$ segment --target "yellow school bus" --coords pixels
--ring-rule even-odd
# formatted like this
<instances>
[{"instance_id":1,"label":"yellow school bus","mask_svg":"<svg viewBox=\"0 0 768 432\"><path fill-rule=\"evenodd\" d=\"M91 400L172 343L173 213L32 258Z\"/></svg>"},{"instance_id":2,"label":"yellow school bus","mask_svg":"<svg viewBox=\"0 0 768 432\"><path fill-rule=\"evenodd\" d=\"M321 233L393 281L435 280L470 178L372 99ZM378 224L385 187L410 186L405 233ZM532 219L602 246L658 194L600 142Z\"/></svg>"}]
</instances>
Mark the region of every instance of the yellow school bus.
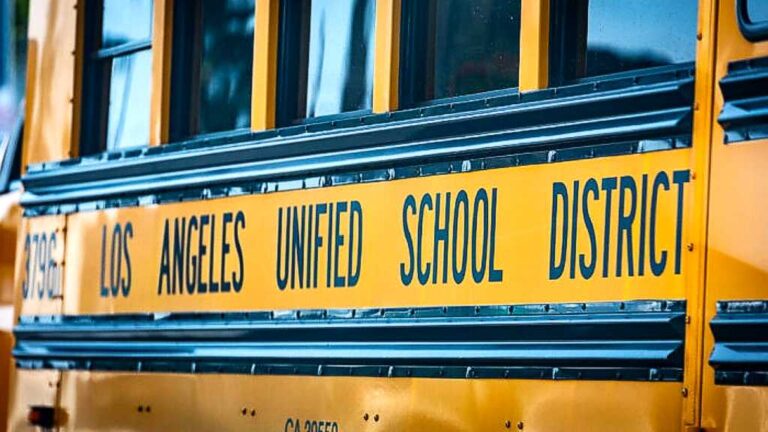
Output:
<instances>
[{"instance_id":1,"label":"yellow school bus","mask_svg":"<svg viewBox=\"0 0 768 432\"><path fill-rule=\"evenodd\" d=\"M15 344L7 429L23 430L494 431L768 431L768 233L762 166L768 159L768 59L768 2L759 0L31 0L29 13L27 87L23 151L23 219L15 247Z\"/></svg>"}]
</instances>

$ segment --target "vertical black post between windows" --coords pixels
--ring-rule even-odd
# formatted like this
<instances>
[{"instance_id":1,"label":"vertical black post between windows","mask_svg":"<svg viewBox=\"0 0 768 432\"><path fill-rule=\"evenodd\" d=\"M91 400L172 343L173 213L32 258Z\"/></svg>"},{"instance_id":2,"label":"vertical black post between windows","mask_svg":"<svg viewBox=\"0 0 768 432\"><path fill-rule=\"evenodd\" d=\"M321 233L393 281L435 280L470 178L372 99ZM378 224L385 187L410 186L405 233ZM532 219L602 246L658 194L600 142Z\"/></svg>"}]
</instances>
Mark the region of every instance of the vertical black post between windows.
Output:
<instances>
[{"instance_id":1,"label":"vertical black post between windows","mask_svg":"<svg viewBox=\"0 0 768 432\"><path fill-rule=\"evenodd\" d=\"M197 109L196 104L197 98L194 94L196 87L192 84L198 81L199 69L199 45L196 34L200 26L200 1L178 1L174 3L173 22L171 84L171 101L172 108L169 115L169 137L171 141L179 141L191 135L191 131L196 130L195 123Z\"/></svg>"},{"instance_id":2,"label":"vertical black post between windows","mask_svg":"<svg viewBox=\"0 0 768 432\"><path fill-rule=\"evenodd\" d=\"M404 107L414 106L421 101L434 99L434 93L428 83L433 82L434 64L434 50L427 48L434 45L434 1L404 1L402 5L401 24L400 69L400 93L399 97L400 105Z\"/></svg>"},{"instance_id":3,"label":"vertical black post between windows","mask_svg":"<svg viewBox=\"0 0 768 432\"><path fill-rule=\"evenodd\" d=\"M152 0L94 0L87 3L85 14L84 58L81 112L80 153L84 155L148 144L149 130L149 111L151 84L151 62Z\"/></svg>"},{"instance_id":4,"label":"vertical black post between windows","mask_svg":"<svg viewBox=\"0 0 768 432\"><path fill-rule=\"evenodd\" d=\"M80 154L84 155L97 153L105 150L107 113L105 108L108 103L108 92L105 85L108 81L108 77L104 77L104 68L95 63L91 57L93 53L97 52L100 45L101 35L103 6L100 1L90 1L86 7L85 18L84 51L85 55L83 71L82 88L83 93L81 107Z\"/></svg>"},{"instance_id":5,"label":"vertical black post between windows","mask_svg":"<svg viewBox=\"0 0 768 432\"><path fill-rule=\"evenodd\" d=\"M306 97L306 85L300 85L307 82L308 53L310 4L311 0L290 0L281 2L280 9L278 61L276 115L278 126L284 126L289 125L297 119L305 117Z\"/></svg>"}]
</instances>

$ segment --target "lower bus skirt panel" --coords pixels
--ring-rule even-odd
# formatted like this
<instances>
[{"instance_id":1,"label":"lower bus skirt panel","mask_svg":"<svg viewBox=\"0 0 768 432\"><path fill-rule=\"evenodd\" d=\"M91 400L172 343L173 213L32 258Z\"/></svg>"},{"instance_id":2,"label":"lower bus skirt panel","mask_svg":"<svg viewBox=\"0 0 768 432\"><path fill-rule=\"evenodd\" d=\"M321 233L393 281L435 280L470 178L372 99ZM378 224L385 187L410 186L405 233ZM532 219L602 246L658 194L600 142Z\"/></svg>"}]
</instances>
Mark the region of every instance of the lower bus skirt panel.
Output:
<instances>
[{"instance_id":1,"label":"lower bus skirt panel","mask_svg":"<svg viewBox=\"0 0 768 432\"><path fill-rule=\"evenodd\" d=\"M627 302L377 309L321 310L233 313L194 313L32 317L22 317L16 329L15 357L18 367L73 370L340 376L467 378L587 379L591 380L682 381L685 325L685 301L648 300Z\"/></svg>"}]
</instances>

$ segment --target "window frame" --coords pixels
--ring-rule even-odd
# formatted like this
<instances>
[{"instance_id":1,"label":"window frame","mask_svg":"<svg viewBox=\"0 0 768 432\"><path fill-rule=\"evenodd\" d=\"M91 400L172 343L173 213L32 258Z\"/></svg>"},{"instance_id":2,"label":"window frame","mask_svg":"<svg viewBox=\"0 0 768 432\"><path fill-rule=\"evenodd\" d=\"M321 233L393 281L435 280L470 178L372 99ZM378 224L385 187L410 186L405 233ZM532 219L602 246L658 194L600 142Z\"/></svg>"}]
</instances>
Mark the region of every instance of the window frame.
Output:
<instances>
[{"instance_id":1,"label":"window frame","mask_svg":"<svg viewBox=\"0 0 768 432\"><path fill-rule=\"evenodd\" d=\"M14 188L14 184L20 179L21 169L22 145L23 138L24 118L23 113L20 113L10 130L5 132L0 132L0 150L5 153L0 155L0 194L6 193Z\"/></svg>"},{"instance_id":2,"label":"window frame","mask_svg":"<svg viewBox=\"0 0 768 432\"><path fill-rule=\"evenodd\" d=\"M112 63L116 58L147 50L152 52L152 35L154 27L147 39L129 42L107 48L101 48L103 29L103 18L104 0L90 0L85 8L84 27L82 83L82 95L79 148L81 156L122 149L107 149L107 139ZM148 146L149 141L138 147Z\"/></svg>"},{"instance_id":3,"label":"window frame","mask_svg":"<svg viewBox=\"0 0 768 432\"><path fill-rule=\"evenodd\" d=\"M315 124L360 117L373 114L373 109L376 83L372 81L371 92L371 104L370 108L323 115L312 117L298 116L299 98L304 101L302 105L306 105L306 88L302 92L297 86L302 70L305 75L309 65L300 64L303 60L308 62L309 54L303 55L303 51L308 49L308 43L305 48L302 43L305 35L295 29L305 29L309 32L309 25L303 26L301 21L308 18L308 14L302 12L305 0L279 0L277 55L276 95L275 108L275 124L276 128ZM375 31L377 10L379 5L374 0L374 42L370 48L376 51ZM371 80L375 78L376 61L374 56ZM307 41L310 35L306 35Z\"/></svg>"},{"instance_id":4,"label":"window frame","mask_svg":"<svg viewBox=\"0 0 768 432\"><path fill-rule=\"evenodd\" d=\"M518 86L491 90L455 96L423 100L413 97L416 93L414 89L418 88L417 83L420 79L419 68L415 66L415 59L417 54L425 52L425 41L419 37L417 29L425 14L422 0L401 0L399 63L399 88L397 89L399 105L399 109L405 109L425 107L478 100L495 97L515 95L520 93L521 84L524 68L522 55L524 34L525 18L523 11L526 0L521 1L519 38L518 45L519 58L518 71Z\"/></svg>"},{"instance_id":5,"label":"window frame","mask_svg":"<svg viewBox=\"0 0 768 432\"><path fill-rule=\"evenodd\" d=\"M736 13L739 29L744 37L751 42L758 42L768 39L768 20L753 22L749 16L748 7L748 2L751 0L736 0Z\"/></svg>"}]
</instances>

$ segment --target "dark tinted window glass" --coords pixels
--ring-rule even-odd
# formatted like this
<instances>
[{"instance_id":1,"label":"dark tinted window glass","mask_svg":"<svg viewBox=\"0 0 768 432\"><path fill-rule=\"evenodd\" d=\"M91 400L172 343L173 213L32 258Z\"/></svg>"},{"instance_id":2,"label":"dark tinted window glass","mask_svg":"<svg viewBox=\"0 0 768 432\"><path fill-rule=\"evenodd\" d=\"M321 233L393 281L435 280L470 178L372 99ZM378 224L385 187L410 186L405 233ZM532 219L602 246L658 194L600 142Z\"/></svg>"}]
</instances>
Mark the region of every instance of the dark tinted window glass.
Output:
<instances>
[{"instance_id":1,"label":"dark tinted window glass","mask_svg":"<svg viewBox=\"0 0 768 432\"><path fill-rule=\"evenodd\" d=\"M199 76L199 108L198 117L199 133L205 133L250 127L253 50L254 14L254 0L204 0L202 6L201 57Z\"/></svg>"},{"instance_id":2,"label":"dark tinted window glass","mask_svg":"<svg viewBox=\"0 0 768 432\"><path fill-rule=\"evenodd\" d=\"M514 87L518 86L521 0L405 0L403 6L403 24L402 81L401 97L406 104Z\"/></svg>"},{"instance_id":3,"label":"dark tinted window glass","mask_svg":"<svg viewBox=\"0 0 768 432\"><path fill-rule=\"evenodd\" d=\"M111 65L111 75L109 95L109 104L107 124L107 138L106 145L107 149L115 149L148 144L149 140L149 117L151 78L151 50L143 50L135 53L114 58Z\"/></svg>"},{"instance_id":4,"label":"dark tinted window glass","mask_svg":"<svg viewBox=\"0 0 768 432\"><path fill-rule=\"evenodd\" d=\"M755 23L764 22L768 22L768 1L764 0L747 0L747 14L750 22Z\"/></svg>"},{"instance_id":5,"label":"dark tinted window glass","mask_svg":"<svg viewBox=\"0 0 768 432\"><path fill-rule=\"evenodd\" d=\"M375 0L284 0L281 21L283 39L281 45L279 81L281 89L280 102L281 123L290 123L297 120L354 111L371 109L373 76Z\"/></svg>"},{"instance_id":6,"label":"dark tinted window glass","mask_svg":"<svg viewBox=\"0 0 768 432\"><path fill-rule=\"evenodd\" d=\"M103 48L113 47L118 45L145 40L151 38L152 20L152 0L104 0L103 10L102 43Z\"/></svg>"},{"instance_id":7,"label":"dark tinted window glass","mask_svg":"<svg viewBox=\"0 0 768 432\"><path fill-rule=\"evenodd\" d=\"M173 85L172 90L171 139L180 139L195 135L246 128L250 126L255 0L189 0L176 3L174 13Z\"/></svg>"},{"instance_id":8,"label":"dark tinted window glass","mask_svg":"<svg viewBox=\"0 0 768 432\"><path fill-rule=\"evenodd\" d=\"M695 61L697 22L697 0L559 0L553 25L559 34L554 46L563 50L554 56L553 64L563 61L563 77L565 81L638 69Z\"/></svg>"}]
</instances>

